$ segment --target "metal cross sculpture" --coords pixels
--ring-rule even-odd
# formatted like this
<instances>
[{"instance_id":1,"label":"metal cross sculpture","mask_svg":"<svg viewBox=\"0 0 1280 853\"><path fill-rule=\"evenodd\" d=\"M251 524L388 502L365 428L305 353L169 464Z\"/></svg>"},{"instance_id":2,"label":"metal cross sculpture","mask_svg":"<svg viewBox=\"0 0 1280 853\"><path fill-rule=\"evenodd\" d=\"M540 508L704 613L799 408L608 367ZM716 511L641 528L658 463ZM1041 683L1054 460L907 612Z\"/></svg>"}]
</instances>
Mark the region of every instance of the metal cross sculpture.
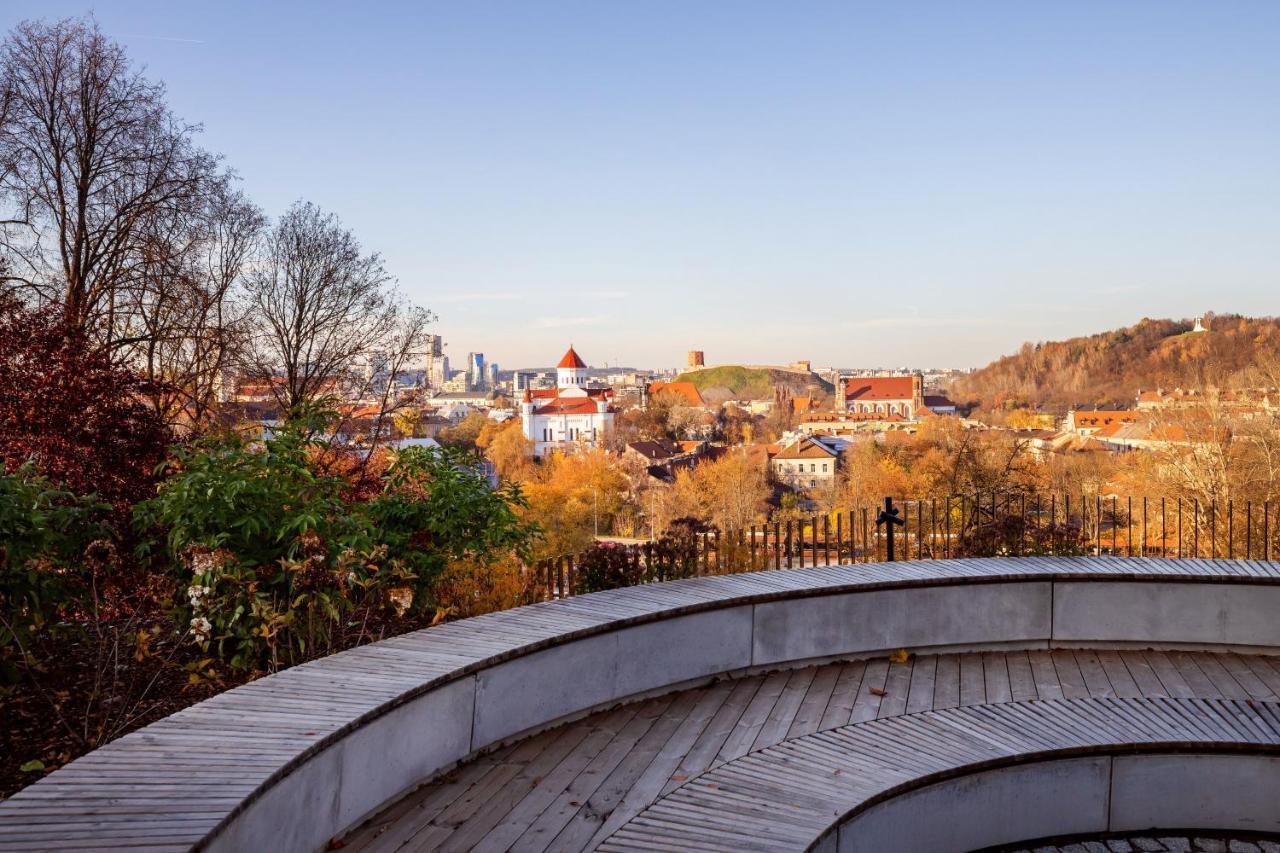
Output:
<instances>
[{"instance_id":1,"label":"metal cross sculpture","mask_svg":"<svg viewBox=\"0 0 1280 853\"><path fill-rule=\"evenodd\" d=\"M875 522L877 526L885 525L887 561L895 561L895 539L894 528L905 524L904 520L899 517L899 510L892 505L892 498L886 496L883 510L879 512Z\"/></svg>"}]
</instances>

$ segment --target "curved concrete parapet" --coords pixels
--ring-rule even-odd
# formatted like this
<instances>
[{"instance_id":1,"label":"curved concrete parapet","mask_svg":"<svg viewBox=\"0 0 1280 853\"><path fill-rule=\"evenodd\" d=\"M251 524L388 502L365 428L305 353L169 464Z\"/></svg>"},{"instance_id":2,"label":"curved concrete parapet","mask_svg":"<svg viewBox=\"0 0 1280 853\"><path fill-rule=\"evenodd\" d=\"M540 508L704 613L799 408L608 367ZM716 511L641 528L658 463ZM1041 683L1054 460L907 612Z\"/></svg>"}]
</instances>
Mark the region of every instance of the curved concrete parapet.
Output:
<instances>
[{"instance_id":1,"label":"curved concrete parapet","mask_svg":"<svg viewBox=\"0 0 1280 853\"><path fill-rule=\"evenodd\" d=\"M597 849L610 853L642 849L824 851L875 853L888 850L956 853L1045 838L1169 828L1280 831L1280 708L1270 704L1227 700L1087 699L1010 703L928 711L893 719L870 721L789 740L731 761L686 783L639 814Z\"/></svg>"},{"instance_id":2,"label":"curved concrete parapet","mask_svg":"<svg viewBox=\"0 0 1280 853\"><path fill-rule=\"evenodd\" d=\"M731 673L871 655L903 647L918 651L1101 644L1276 651L1280 643L1280 564L1243 561L1151 560L1112 558L1019 558L860 565L708 577L612 591L506 611L420 631L305 664L213 697L84 756L0 804L0 849L98 850L118 846L176 849L311 851L410 788L493 745L604 706Z\"/></svg>"}]
</instances>

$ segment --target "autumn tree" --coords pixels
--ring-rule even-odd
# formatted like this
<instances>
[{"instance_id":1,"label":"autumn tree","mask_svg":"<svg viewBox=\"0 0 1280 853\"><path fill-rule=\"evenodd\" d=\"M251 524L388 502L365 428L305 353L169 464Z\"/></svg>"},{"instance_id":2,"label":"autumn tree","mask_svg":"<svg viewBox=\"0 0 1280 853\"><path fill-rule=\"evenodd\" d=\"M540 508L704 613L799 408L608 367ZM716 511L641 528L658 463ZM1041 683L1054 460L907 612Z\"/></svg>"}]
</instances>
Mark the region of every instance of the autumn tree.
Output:
<instances>
[{"instance_id":1,"label":"autumn tree","mask_svg":"<svg viewBox=\"0 0 1280 853\"><path fill-rule=\"evenodd\" d=\"M626 478L603 449L590 449L569 454L553 453L541 466L538 476L524 484L524 493L528 501L527 519L539 525L545 536L539 556L548 557L578 553L586 548L598 533L602 535L612 532L614 520L623 509L629 485Z\"/></svg>"},{"instance_id":2,"label":"autumn tree","mask_svg":"<svg viewBox=\"0 0 1280 853\"><path fill-rule=\"evenodd\" d=\"M441 430L437 439L446 446L454 446L470 450L477 450L477 443L481 434L491 422L485 413L481 411L472 411L459 421Z\"/></svg>"},{"instance_id":3,"label":"autumn tree","mask_svg":"<svg viewBox=\"0 0 1280 853\"><path fill-rule=\"evenodd\" d=\"M504 481L521 482L531 479L537 471L532 458L534 444L524 436L520 419L512 418L504 422L491 421L482 428L476 440L476 446L494 466L499 477Z\"/></svg>"}]
</instances>

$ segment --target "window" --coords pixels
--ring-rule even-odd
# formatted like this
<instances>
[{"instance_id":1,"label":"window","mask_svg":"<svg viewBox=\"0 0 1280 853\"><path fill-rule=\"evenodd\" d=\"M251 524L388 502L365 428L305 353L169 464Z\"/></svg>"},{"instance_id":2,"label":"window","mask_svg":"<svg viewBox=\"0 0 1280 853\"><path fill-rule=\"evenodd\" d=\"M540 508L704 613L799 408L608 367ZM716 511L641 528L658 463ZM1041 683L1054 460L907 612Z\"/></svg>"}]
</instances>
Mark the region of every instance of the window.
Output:
<instances>
[{"instance_id":1,"label":"window","mask_svg":"<svg viewBox=\"0 0 1280 853\"><path fill-rule=\"evenodd\" d=\"M828 473L828 463L824 462L822 465L822 469L823 473Z\"/></svg>"},{"instance_id":2,"label":"window","mask_svg":"<svg viewBox=\"0 0 1280 853\"><path fill-rule=\"evenodd\" d=\"M810 480L810 488L814 488L818 485L816 480Z\"/></svg>"}]
</instances>

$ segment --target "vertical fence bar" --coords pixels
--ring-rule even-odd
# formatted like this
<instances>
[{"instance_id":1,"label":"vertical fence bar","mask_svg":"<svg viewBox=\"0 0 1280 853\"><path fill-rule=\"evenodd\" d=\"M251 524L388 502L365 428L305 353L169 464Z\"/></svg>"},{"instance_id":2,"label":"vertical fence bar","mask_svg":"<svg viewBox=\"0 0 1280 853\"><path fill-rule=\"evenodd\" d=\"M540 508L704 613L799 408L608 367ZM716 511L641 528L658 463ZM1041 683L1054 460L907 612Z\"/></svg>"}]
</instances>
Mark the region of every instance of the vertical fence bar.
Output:
<instances>
[{"instance_id":1,"label":"vertical fence bar","mask_svg":"<svg viewBox=\"0 0 1280 853\"><path fill-rule=\"evenodd\" d=\"M841 565L844 561L843 554L843 514L838 510L836 510L836 563Z\"/></svg>"},{"instance_id":2,"label":"vertical fence bar","mask_svg":"<svg viewBox=\"0 0 1280 853\"><path fill-rule=\"evenodd\" d=\"M786 568L791 569L793 566L793 522L789 519L786 523L786 542L785 546L786 558Z\"/></svg>"},{"instance_id":3,"label":"vertical fence bar","mask_svg":"<svg viewBox=\"0 0 1280 853\"><path fill-rule=\"evenodd\" d=\"M1246 502L1246 525L1245 534L1246 552L1245 559L1252 559L1251 547L1252 545L1252 503L1251 499Z\"/></svg>"},{"instance_id":4,"label":"vertical fence bar","mask_svg":"<svg viewBox=\"0 0 1280 853\"><path fill-rule=\"evenodd\" d=\"M1210 506L1210 521L1211 557L1217 560L1218 546L1216 536L1217 515L1216 508L1216 498L1212 498Z\"/></svg>"},{"instance_id":5,"label":"vertical fence bar","mask_svg":"<svg viewBox=\"0 0 1280 853\"><path fill-rule=\"evenodd\" d=\"M1134 557L1133 542L1133 537L1132 496L1127 496L1126 520L1127 536L1127 557Z\"/></svg>"},{"instance_id":6,"label":"vertical fence bar","mask_svg":"<svg viewBox=\"0 0 1280 853\"><path fill-rule=\"evenodd\" d=\"M1264 503L1263 528L1263 554L1262 559L1265 561L1270 559L1270 532L1269 528L1270 514L1270 504L1268 499Z\"/></svg>"},{"instance_id":7,"label":"vertical fence bar","mask_svg":"<svg viewBox=\"0 0 1280 853\"><path fill-rule=\"evenodd\" d=\"M782 545L780 523L775 521L773 525L774 541L774 569L777 570L781 568L781 551Z\"/></svg>"},{"instance_id":8,"label":"vertical fence bar","mask_svg":"<svg viewBox=\"0 0 1280 853\"><path fill-rule=\"evenodd\" d=\"M1102 555L1101 547L1102 537L1102 518L1103 506L1100 491L1095 497L1096 508L1095 517L1095 532L1096 548L1095 552L1098 557Z\"/></svg>"},{"instance_id":9,"label":"vertical fence bar","mask_svg":"<svg viewBox=\"0 0 1280 853\"><path fill-rule=\"evenodd\" d=\"M1234 514L1233 499L1229 499L1227 503L1227 541L1228 559L1234 559Z\"/></svg>"},{"instance_id":10,"label":"vertical fence bar","mask_svg":"<svg viewBox=\"0 0 1280 853\"><path fill-rule=\"evenodd\" d=\"M1165 557L1169 556L1169 518L1166 511L1166 498L1160 498L1160 556Z\"/></svg>"},{"instance_id":11,"label":"vertical fence bar","mask_svg":"<svg viewBox=\"0 0 1280 853\"><path fill-rule=\"evenodd\" d=\"M1148 499L1145 495L1142 500L1142 536L1141 555L1144 557L1148 556Z\"/></svg>"},{"instance_id":12,"label":"vertical fence bar","mask_svg":"<svg viewBox=\"0 0 1280 853\"><path fill-rule=\"evenodd\" d=\"M1178 537L1177 554L1178 559L1183 557L1183 509L1181 497L1176 498L1178 503L1177 520L1177 533Z\"/></svg>"},{"instance_id":13,"label":"vertical fence bar","mask_svg":"<svg viewBox=\"0 0 1280 853\"><path fill-rule=\"evenodd\" d=\"M1200 517L1199 501L1198 497L1193 499L1192 549L1193 557L1200 558L1199 539Z\"/></svg>"},{"instance_id":14,"label":"vertical fence bar","mask_svg":"<svg viewBox=\"0 0 1280 853\"><path fill-rule=\"evenodd\" d=\"M1063 522L1064 526L1069 529L1071 526L1071 498L1070 493L1064 492L1064 499ZM1081 533L1084 533L1083 524L1081 527Z\"/></svg>"}]
</instances>

